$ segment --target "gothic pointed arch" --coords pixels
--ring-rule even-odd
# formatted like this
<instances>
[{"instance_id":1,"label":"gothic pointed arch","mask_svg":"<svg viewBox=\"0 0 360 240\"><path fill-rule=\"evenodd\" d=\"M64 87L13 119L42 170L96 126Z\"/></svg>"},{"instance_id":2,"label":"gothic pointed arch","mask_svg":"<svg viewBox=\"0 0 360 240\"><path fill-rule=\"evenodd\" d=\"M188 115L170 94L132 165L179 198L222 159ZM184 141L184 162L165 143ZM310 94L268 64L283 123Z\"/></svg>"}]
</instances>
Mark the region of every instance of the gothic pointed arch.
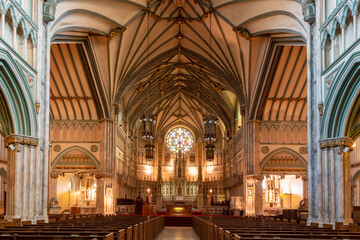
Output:
<instances>
[{"instance_id":1,"label":"gothic pointed arch","mask_svg":"<svg viewBox=\"0 0 360 240\"><path fill-rule=\"evenodd\" d=\"M292 149L284 147L283 148L279 148L273 151L266 155L260 163L260 170L263 175L266 172L275 172L282 173L280 172L291 173L291 172L298 173L307 173L307 161L298 153Z\"/></svg>"},{"instance_id":2,"label":"gothic pointed arch","mask_svg":"<svg viewBox=\"0 0 360 240\"><path fill-rule=\"evenodd\" d=\"M16 134L30 136L35 136L37 130L37 126L35 106L30 87L26 78L23 72L15 61L11 56L10 53L3 49L0 49L0 102L2 111L0 115L0 126L4 135Z\"/></svg>"},{"instance_id":3,"label":"gothic pointed arch","mask_svg":"<svg viewBox=\"0 0 360 240\"><path fill-rule=\"evenodd\" d=\"M358 118L360 111L360 53L358 52L353 54L349 60L341 69L333 81L327 94L328 97L325 102L324 107L325 110L323 116L321 124L321 138L329 138L342 137L344 136L352 138L354 140L360 136L360 123Z\"/></svg>"},{"instance_id":4,"label":"gothic pointed arch","mask_svg":"<svg viewBox=\"0 0 360 240\"><path fill-rule=\"evenodd\" d=\"M59 169L69 169L68 165L69 166L74 166L73 169L76 169L80 167L78 166L85 166L85 168L89 170L93 170L97 172L99 172L100 167L100 163L97 159L91 152L84 148L80 146L71 146L73 147L66 148L55 157L51 164L51 167L50 172L53 173L59 171L56 166L65 166L63 167L59 167Z\"/></svg>"}]
</instances>

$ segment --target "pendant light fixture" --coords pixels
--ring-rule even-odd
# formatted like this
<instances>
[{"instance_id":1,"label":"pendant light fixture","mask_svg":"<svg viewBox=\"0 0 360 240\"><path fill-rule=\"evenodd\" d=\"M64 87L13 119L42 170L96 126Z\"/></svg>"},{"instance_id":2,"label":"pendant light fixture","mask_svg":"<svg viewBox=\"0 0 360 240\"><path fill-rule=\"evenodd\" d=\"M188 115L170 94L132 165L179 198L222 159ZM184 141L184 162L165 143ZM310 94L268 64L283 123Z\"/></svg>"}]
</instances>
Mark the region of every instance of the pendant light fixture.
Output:
<instances>
[{"instance_id":1,"label":"pendant light fixture","mask_svg":"<svg viewBox=\"0 0 360 240\"><path fill-rule=\"evenodd\" d=\"M153 134L156 122L156 120L152 112L149 107L150 103L150 97L151 83L148 76L147 75L148 89L148 104L147 108L145 112L140 118L140 123L142 126L141 138L145 143L145 157L147 161L150 161L154 159L155 146L154 146L153 142L154 136ZM147 15L148 13L148 22L147 41L147 61L149 64L149 28L150 12L146 12Z\"/></svg>"},{"instance_id":2,"label":"pendant light fixture","mask_svg":"<svg viewBox=\"0 0 360 240\"><path fill-rule=\"evenodd\" d=\"M215 144L213 144L217 142L216 131L216 129L219 123L218 122L218 118L214 115L211 114L211 108L209 112L209 113L203 116L204 135L204 140L206 144L205 146L206 160L208 161L212 161L214 160L214 156ZM211 68L212 56L212 50L211 46L212 40L212 11L209 11L210 19L210 40L209 38L210 44L210 66ZM210 107L212 103L211 95L211 91L209 91L210 103ZM211 87L211 76L209 76L209 90Z\"/></svg>"}]
</instances>

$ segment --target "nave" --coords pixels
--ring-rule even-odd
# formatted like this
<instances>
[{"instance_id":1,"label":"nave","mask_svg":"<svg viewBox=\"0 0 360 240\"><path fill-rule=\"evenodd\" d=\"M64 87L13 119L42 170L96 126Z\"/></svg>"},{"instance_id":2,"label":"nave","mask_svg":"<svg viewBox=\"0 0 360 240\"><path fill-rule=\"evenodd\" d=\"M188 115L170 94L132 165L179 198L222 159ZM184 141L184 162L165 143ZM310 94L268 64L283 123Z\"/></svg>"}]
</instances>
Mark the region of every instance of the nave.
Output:
<instances>
[{"instance_id":1,"label":"nave","mask_svg":"<svg viewBox=\"0 0 360 240\"><path fill-rule=\"evenodd\" d=\"M201 239L298 238L302 239L359 238L360 206L360 0L76 0L0 0L0 223L4 239L34 238L55 239L148 239L166 238L170 235L186 239L194 230ZM164 227L192 227L195 229L167 228L161 232Z\"/></svg>"}]
</instances>

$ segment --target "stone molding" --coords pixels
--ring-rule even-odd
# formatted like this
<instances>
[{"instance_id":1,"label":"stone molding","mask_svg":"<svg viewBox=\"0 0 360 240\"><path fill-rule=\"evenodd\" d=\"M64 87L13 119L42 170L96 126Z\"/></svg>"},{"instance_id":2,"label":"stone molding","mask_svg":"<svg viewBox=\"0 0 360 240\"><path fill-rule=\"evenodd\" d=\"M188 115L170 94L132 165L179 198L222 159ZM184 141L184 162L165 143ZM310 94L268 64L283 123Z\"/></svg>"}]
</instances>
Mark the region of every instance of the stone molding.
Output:
<instances>
[{"instance_id":1,"label":"stone molding","mask_svg":"<svg viewBox=\"0 0 360 240\"><path fill-rule=\"evenodd\" d=\"M353 151L354 143L351 138L345 137L337 137L339 138L335 138L323 139L319 141L321 150L322 149L326 148L330 148L343 147L348 147L351 151L352 149Z\"/></svg>"},{"instance_id":2,"label":"stone molding","mask_svg":"<svg viewBox=\"0 0 360 240\"><path fill-rule=\"evenodd\" d=\"M97 179L102 178L113 178L113 174L105 172L103 172L95 174L95 176Z\"/></svg>"},{"instance_id":3,"label":"stone molding","mask_svg":"<svg viewBox=\"0 0 360 240\"><path fill-rule=\"evenodd\" d=\"M27 136L21 135L17 135L13 134L15 135L10 135L4 139L5 148L9 147L9 145L13 144L17 144L33 146L36 147L38 144L38 138Z\"/></svg>"}]
</instances>

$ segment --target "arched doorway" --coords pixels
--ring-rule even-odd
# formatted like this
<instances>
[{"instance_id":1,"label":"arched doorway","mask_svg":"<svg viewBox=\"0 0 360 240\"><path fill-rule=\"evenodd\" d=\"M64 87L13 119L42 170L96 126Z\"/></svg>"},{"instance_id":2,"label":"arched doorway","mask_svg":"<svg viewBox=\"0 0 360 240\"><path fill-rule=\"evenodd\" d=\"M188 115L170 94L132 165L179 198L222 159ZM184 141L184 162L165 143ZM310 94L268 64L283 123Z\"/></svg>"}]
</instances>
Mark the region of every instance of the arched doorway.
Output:
<instances>
[{"instance_id":1,"label":"arched doorway","mask_svg":"<svg viewBox=\"0 0 360 240\"><path fill-rule=\"evenodd\" d=\"M298 208L300 200L307 199L307 162L300 154L289 148L280 148L268 154L260 163L261 169L261 176L265 176L262 183L263 193L263 210L265 214L277 214L283 209L291 209Z\"/></svg>"},{"instance_id":2,"label":"arched doorway","mask_svg":"<svg viewBox=\"0 0 360 240\"><path fill-rule=\"evenodd\" d=\"M51 177L50 198L57 202L57 205L50 208L50 213L92 214L96 212L97 190L97 180L95 176L98 172L99 166L99 162L93 154L81 147L74 146L61 151L51 164L51 170L50 175Z\"/></svg>"}]
</instances>

